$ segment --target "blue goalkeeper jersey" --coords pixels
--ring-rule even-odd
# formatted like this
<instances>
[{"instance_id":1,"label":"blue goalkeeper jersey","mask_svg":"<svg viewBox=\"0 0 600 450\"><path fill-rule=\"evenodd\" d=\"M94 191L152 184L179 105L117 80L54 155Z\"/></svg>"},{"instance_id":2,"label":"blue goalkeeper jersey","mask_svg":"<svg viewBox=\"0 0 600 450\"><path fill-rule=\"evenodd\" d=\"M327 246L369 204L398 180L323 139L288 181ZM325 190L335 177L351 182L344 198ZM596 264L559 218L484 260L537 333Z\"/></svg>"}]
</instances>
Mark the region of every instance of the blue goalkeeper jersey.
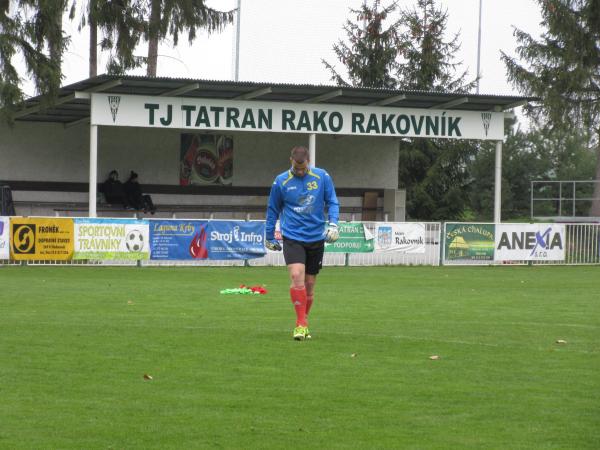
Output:
<instances>
[{"instance_id":1,"label":"blue goalkeeper jersey","mask_svg":"<svg viewBox=\"0 0 600 450\"><path fill-rule=\"evenodd\" d=\"M290 169L277 176L271 188L268 204L266 223L266 240L273 240L276 222L279 218L282 235L289 239L308 243L323 240L325 236L326 221L325 216L325 206L327 206L329 222L337 224L339 217L339 204L332 179L324 169L312 168L302 177L294 176Z\"/></svg>"}]
</instances>

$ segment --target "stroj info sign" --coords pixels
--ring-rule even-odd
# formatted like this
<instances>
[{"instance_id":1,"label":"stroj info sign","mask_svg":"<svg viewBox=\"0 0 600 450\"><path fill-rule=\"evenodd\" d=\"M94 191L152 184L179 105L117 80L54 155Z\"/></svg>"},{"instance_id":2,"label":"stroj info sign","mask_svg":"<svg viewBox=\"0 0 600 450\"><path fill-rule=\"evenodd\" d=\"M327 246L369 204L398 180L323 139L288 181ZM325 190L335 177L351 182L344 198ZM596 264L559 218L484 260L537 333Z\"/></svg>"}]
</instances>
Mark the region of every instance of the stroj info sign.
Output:
<instances>
[{"instance_id":1,"label":"stroj info sign","mask_svg":"<svg viewBox=\"0 0 600 450\"><path fill-rule=\"evenodd\" d=\"M345 105L223 100L212 99L101 94L96 93L92 95L91 125L124 126L199 130L243 131L383 136L491 140L503 140L504 115L500 112L482 112Z\"/></svg>"}]
</instances>

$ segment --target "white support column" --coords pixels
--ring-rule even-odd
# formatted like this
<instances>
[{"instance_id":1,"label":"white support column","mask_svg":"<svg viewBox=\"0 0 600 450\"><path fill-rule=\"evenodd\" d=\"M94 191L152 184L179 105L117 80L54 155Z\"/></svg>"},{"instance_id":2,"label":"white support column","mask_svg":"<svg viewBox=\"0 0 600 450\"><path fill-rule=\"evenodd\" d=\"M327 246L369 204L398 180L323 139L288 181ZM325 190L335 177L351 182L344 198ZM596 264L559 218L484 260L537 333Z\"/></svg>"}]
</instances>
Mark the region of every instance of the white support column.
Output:
<instances>
[{"instance_id":1,"label":"white support column","mask_svg":"<svg viewBox=\"0 0 600 450\"><path fill-rule=\"evenodd\" d=\"M313 133L309 135L309 158L311 163L311 167L316 167L316 134Z\"/></svg>"},{"instance_id":2,"label":"white support column","mask_svg":"<svg viewBox=\"0 0 600 450\"><path fill-rule=\"evenodd\" d=\"M495 192L494 201L494 223L501 223L501 199L502 177L502 146L503 144L501 140L496 142L495 163L495 187L494 194Z\"/></svg>"},{"instance_id":3,"label":"white support column","mask_svg":"<svg viewBox=\"0 0 600 450\"><path fill-rule=\"evenodd\" d=\"M89 217L96 217L97 213L96 202L97 198L97 159L98 125L90 125L90 161L89 165L90 169L89 176Z\"/></svg>"},{"instance_id":4,"label":"white support column","mask_svg":"<svg viewBox=\"0 0 600 450\"><path fill-rule=\"evenodd\" d=\"M238 0L237 3L236 28L235 54L234 77L235 82L239 81L239 75L240 53L240 40L241 18L241 0Z\"/></svg>"}]
</instances>

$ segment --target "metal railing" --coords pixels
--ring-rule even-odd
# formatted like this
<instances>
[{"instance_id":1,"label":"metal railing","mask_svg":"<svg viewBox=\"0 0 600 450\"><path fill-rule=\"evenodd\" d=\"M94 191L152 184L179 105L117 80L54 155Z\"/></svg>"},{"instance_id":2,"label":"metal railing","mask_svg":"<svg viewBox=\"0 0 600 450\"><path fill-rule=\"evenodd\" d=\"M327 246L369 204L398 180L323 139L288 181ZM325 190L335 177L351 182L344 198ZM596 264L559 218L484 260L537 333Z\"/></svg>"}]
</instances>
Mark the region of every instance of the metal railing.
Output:
<instances>
[{"instance_id":1,"label":"metal railing","mask_svg":"<svg viewBox=\"0 0 600 450\"><path fill-rule=\"evenodd\" d=\"M530 218L539 218L585 219L589 217L589 213L592 202L600 199L593 196L596 185L600 184L600 180L571 180L567 181L551 180L542 180L540 181L531 181L530 188Z\"/></svg>"},{"instance_id":2,"label":"metal railing","mask_svg":"<svg viewBox=\"0 0 600 450\"><path fill-rule=\"evenodd\" d=\"M596 265L600 264L600 223L567 223L563 224L551 224L554 225L564 226L564 259L556 260L519 260L515 259L505 260L495 260L485 259L479 260L475 258L470 259L467 257L454 260L446 254L446 243L442 241L442 250L441 263L444 265L460 265L464 266L483 265ZM492 226L496 225L492 223L482 224L483 223L475 224L463 223L461 225ZM444 228L444 237L446 232L446 228ZM511 224L518 226L523 224Z\"/></svg>"},{"instance_id":3,"label":"metal railing","mask_svg":"<svg viewBox=\"0 0 600 450\"><path fill-rule=\"evenodd\" d=\"M510 264L553 265L596 265L600 264L600 224L579 223L577 224L565 224L565 259L552 261L511 261Z\"/></svg>"},{"instance_id":4,"label":"metal railing","mask_svg":"<svg viewBox=\"0 0 600 450\"><path fill-rule=\"evenodd\" d=\"M373 252L365 253L325 253L323 261L323 266L363 266L386 265L426 265L437 266L440 262L440 251L441 223L437 222L428 222L423 224L425 225L425 253L407 253L400 251L381 251L376 248ZM281 252L277 253L269 252L265 257L249 260L250 266L283 266L285 263ZM372 234L375 234L376 226L378 222L362 222ZM389 224L394 224L391 222L385 222Z\"/></svg>"},{"instance_id":5,"label":"metal railing","mask_svg":"<svg viewBox=\"0 0 600 450\"><path fill-rule=\"evenodd\" d=\"M323 266L364 266L387 265L419 265L436 266L441 264L448 265L491 265L514 264L549 265L600 265L600 223L572 223L560 224L563 229L564 259L551 261L520 261L516 260L502 261L486 259L480 260L464 258L454 261L446 255L444 237L446 233L445 224L438 222L422 222L425 228L424 253L408 253L401 250L380 250L377 245L371 253L324 253ZM0 265L44 265L67 266L138 266L142 267L167 266L189 267L216 266L285 266L282 252L268 252L264 257L246 260L114 260L72 260L68 261L38 260L26 261L0 260ZM381 222L362 222L368 231L375 236L377 227ZM387 222L385 225L400 224ZM482 224L493 227L495 224ZM471 225L465 222L460 225ZM517 226L522 224L512 224ZM493 236L491 240L493 246Z\"/></svg>"},{"instance_id":6,"label":"metal railing","mask_svg":"<svg viewBox=\"0 0 600 450\"><path fill-rule=\"evenodd\" d=\"M564 264L572 265L593 264L600 264L600 224L567 224L566 229L566 255Z\"/></svg>"}]
</instances>

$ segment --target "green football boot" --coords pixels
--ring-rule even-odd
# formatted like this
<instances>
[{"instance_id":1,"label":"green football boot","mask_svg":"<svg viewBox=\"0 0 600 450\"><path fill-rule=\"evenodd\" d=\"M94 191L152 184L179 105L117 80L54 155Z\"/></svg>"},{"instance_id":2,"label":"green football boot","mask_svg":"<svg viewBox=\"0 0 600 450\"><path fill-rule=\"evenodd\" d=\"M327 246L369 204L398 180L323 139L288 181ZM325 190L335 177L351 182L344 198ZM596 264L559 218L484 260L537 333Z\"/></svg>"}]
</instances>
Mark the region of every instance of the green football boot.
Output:
<instances>
[{"instance_id":1,"label":"green football boot","mask_svg":"<svg viewBox=\"0 0 600 450\"><path fill-rule=\"evenodd\" d=\"M298 327L294 328L293 335L294 340L298 340L300 341L305 339L306 337L307 331L308 331L306 327L302 326L296 326Z\"/></svg>"},{"instance_id":2,"label":"green football boot","mask_svg":"<svg viewBox=\"0 0 600 450\"><path fill-rule=\"evenodd\" d=\"M311 335L308 327L305 327L305 338L306 340L310 340L312 337Z\"/></svg>"}]
</instances>

